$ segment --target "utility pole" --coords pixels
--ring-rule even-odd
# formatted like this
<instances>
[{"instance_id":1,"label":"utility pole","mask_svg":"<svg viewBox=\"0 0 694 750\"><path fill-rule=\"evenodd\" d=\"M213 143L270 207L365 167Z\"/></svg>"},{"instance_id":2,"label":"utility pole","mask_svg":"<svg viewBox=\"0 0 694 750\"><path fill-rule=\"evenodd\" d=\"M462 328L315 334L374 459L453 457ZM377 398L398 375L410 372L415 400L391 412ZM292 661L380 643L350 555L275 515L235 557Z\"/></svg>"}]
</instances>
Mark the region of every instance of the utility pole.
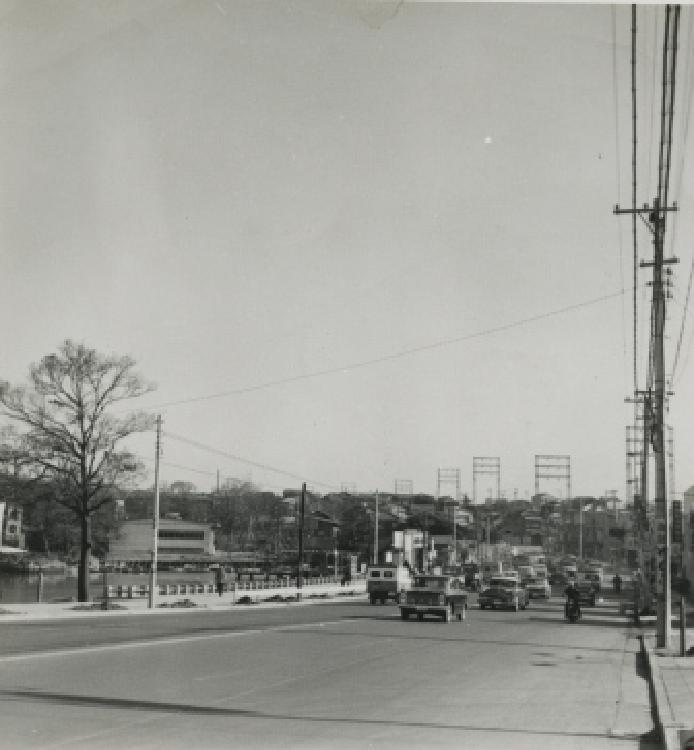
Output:
<instances>
[{"instance_id":1,"label":"utility pole","mask_svg":"<svg viewBox=\"0 0 694 750\"><path fill-rule=\"evenodd\" d=\"M297 582L297 597L299 601L302 597L303 577L304 538L305 499L306 491L306 483L302 484L300 508L299 538L298 543L298 559Z\"/></svg>"},{"instance_id":2,"label":"utility pole","mask_svg":"<svg viewBox=\"0 0 694 750\"><path fill-rule=\"evenodd\" d=\"M453 535L452 533L453 541L452 564L455 565L457 561L457 538L456 528L457 524L456 513L457 497L453 504L452 510L453 518Z\"/></svg>"},{"instance_id":3,"label":"utility pole","mask_svg":"<svg viewBox=\"0 0 694 750\"><path fill-rule=\"evenodd\" d=\"M375 514L374 537L374 543L373 564L378 566L379 558L378 560L379 537L379 493L376 489L375 500Z\"/></svg>"},{"instance_id":4,"label":"utility pole","mask_svg":"<svg viewBox=\"0 0 694 750\"><path fill-rule=\"evenodd\" d=\"M161 430L162 422L161 415L157 415L156 422L155 463L155 479L154 492L153 515L152 553L151 566L149 598L148 604L150 608L155 608L157 600L157 584L158 550L159 518L159 468L161 448Z\"/></svg>"},{"instance_id":5,"label":"utility pole","mask_svg":"<svg viewBox=\"0 0 694 750\"><path fill-rule=\"evenodd\" d=\"M650 390L643 393L642 438L642 448L640 486L640 501L638 527L639 551L639 565L642 575L642 585L645 589L646 593L650 595L653 551L650 547L650 535L648 510L649 488L649 476L650 442L652 411ZM643 573L645 566L645 557L644 550L648 545L649 575L645 580ZM646 543L647 538L649 543Z\"/></svg>"},{"instance_id":6,"label":"utility pole","mask_svg":"<svg viewBox=\"0 0 694 750\"><path fill-rule=\"evenodd\" d=\"M657 605L656 639L658 647L665 648L669 646L671 631L670 535L669 520L669 504L667 496L664 423L665 387L664 359L665 297L662 278L663 266L663 238L665 222L664 215L659 214L657 198L651 220L654 226L653 301L654 319L654 383L655 389L654 422L652 430L652 440L655 463L655 520L656 542L656 583Z\"/></svg>"}]
</instances>

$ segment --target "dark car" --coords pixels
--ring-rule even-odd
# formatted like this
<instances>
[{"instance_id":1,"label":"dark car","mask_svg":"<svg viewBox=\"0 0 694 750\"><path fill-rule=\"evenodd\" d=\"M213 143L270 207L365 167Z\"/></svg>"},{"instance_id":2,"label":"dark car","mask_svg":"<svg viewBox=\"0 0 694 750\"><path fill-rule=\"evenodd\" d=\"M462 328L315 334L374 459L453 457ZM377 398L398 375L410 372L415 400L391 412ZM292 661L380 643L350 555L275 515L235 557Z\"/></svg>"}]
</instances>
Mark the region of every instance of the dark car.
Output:
<instances>
[{"instance_id":1,"label":"dark car","mask_svg":"<svg viewBox=\"0 0 694 750\"><path fill-rule=\"evenodd\" d=\"M455 576L441 575L416 575L411 590L402 594L399 605L402 619L406 620L415 613L420 621L428 614L436 616L447 622L454 618L460 620L464 619L467 606L468 593L465 589L464 580Z\"/></svg>"},{"instance_id":2,"label":"dark car","mask_svg":"<svg viewBox=\"0 0 694 750\"><path fill-rule=\"evenodd\" d=\"M491 608L511 608L515 610L524 609L529 605L529 598L528 591L520 583L517 578L508 576L495 576L490 579L488 587L483 590L479 595L478 601L480 609Z\"/></svg>"}]
</instances>

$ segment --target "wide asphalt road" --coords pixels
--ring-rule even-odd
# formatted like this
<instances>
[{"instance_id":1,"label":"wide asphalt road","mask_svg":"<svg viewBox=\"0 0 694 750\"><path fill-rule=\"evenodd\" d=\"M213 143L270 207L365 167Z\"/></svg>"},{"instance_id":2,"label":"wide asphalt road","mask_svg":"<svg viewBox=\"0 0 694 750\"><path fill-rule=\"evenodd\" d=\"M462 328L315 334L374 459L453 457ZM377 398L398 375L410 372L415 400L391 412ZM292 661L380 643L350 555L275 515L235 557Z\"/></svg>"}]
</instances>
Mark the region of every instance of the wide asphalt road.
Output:
<instances>
[{"instance_id":1,"label":"wide asphalt road","mask_svg":"<svg viewBox=\"0 0 694 750\"><path fill-rule=\"evenodd\" d=\"M0 748L168 748L432 748L637 748L655 750L647 684L640 672L636 634L609 604L586 612L582 622L571 626L562 620L560 599L518 613L471 609L465 622L401 621L395 605L373 606L356 601L227 611L195 611L100 617L37 623L0 623Z\"/></svg>"}]
</instances>

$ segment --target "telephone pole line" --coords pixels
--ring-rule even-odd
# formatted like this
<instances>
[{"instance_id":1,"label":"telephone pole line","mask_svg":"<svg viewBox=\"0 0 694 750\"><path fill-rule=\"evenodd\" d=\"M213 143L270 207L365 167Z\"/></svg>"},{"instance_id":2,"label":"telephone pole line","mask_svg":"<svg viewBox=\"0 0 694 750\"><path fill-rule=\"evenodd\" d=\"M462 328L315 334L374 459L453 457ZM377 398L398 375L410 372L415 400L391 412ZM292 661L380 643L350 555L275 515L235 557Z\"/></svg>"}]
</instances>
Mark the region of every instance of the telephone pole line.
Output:
<instances>
[{"instance_id":1,"label":"telephone pole line","mask_svg":"<svg viewBox=\"0 0 694 750\"><path fill-rule=\"evenodd\" d=\"M159 524L159 469L161 449L161 432L162 420L161 415L157 415L156 422L155 463L155 481L154 485L153 520L152 546L149 600L148 602L149 608L155 608L157 600L157 590L158 546Z\"/></svg>"},{"instance_id":2,"label":"telephone pole line","mask_svg":"<svg viewBox=\"0 0 694 750\"><path fill-rule=\"evenodd\" d=\"M653 261L641 262L640 267L653 267L651 318L652 322L651 341L651 360L648 381L650 395L651 419L643 424L650 427L650 434L644 434L644 442L650 441L654 458L655 544L656 559L655 580L657 606L656 645L660 648L668 647L671 635L670 511L666 475L666 451L664 435L665 391L664 348L664 336L666 297L663 280L663 266L677 262L676 258L664 258L664 239L667 213L678 210L676 204L668 205L668 195L672 150L675 92L675 80L680 10L680 5L667 5L665 9L664 34L662 51L661 126L659 149L657 192L652 207L636 208L634 196L632 209L621 209L616 205L614 212L618 214L646 215L653 240ZM642 494L646 490L642 484Z\"/></svg>"}]
</instances>

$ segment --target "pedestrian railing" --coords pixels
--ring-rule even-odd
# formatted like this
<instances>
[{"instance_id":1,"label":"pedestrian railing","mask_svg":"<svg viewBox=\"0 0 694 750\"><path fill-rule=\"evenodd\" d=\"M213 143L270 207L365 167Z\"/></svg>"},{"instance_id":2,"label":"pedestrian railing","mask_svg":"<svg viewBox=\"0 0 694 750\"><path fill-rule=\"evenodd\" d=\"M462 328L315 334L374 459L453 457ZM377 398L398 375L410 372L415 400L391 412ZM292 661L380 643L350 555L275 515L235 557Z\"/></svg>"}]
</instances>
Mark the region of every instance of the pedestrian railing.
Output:
<instances>
[{"instance_id":1,"label":"pedestrian railing","mask_svg":"<svg viewBox=\"0 0 694 750\"><path fill-rule=\"evenodd\" d=\"M297 589L296 579L285 578L276 580L262 581L222 581L220 593L216 584L208 582L161 583L157 586L159 597L164 598L186 595L188 596L213 595L217 593L235 595L239 592ZM150 585L146 583L139 584L123 584L107 585L100 599L116 600L121 599L143 599L149 596ZM329 585L340 585L340 580L334 577L306 578L302 583L302 588L307 589Z\"/></svg>"}]
</instances>

